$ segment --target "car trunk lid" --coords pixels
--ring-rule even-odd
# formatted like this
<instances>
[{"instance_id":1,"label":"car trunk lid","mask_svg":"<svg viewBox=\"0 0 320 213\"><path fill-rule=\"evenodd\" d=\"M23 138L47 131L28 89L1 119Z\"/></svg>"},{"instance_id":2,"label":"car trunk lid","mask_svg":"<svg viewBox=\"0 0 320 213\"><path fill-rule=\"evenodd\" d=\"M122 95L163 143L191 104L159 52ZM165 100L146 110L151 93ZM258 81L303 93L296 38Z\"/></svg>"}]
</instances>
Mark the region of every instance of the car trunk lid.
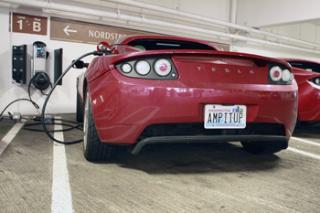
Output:
<instances>
[{"instance_id":1,"label":"car trunk lid","mask_svg":"<svg viewBox=\"0 0 320 213\"><path fill-rule=\"evenodd\" d=\"M235 57L230 57L215 55L197 55L194 54L190 55L174 55L172 58L174 64L178 71L180 79L184 82L188 81L189 83L193 82L193 84L220 83L247 84L268 84L269 80L269 64L264 61L247 58Z\"/></svg>"}]
</instances>

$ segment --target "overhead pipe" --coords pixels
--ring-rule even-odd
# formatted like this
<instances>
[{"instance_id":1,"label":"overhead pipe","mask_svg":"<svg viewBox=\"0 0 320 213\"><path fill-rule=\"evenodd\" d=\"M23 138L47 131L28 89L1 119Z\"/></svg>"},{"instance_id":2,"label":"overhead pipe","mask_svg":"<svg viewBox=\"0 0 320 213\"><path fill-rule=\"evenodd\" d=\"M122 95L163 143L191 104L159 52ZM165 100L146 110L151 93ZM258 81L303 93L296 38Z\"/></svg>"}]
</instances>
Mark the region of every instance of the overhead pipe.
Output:
<instances>
[{"instance_id":1,"label":"overhead pipe","mask_svg":"<svg viewBox=\"0 0 320 213\"><path fill-rule=\"evenodd\" d=\"M230 23L235 24L236 24L237 14L237 6L238 0L230 0Z\"/></svg>"},{"instance_id":2,"label":"overhead pipe","mask_svg":"<svg viewBox=\"0 0 320 213\"><path fill-rule=\"evenodd\" d=\"M235 29L240 30L251 33L259 34L259 35L272 37L278 39L284 40L290 42L299 43L303 45L307 45L312 47L316 49L320 46L319 45L314 43L301 40L292 38L285 36L275 34L259 30L253 28L240 25L219 20L212 19L197 15L183 12L181 11L163 7L155 5L145 4L146 3L130 0L106 0L106 1L129 6L142 8L144 9L148 9L145 11L157 11L167 15L168 14L174 15L178 17L180 17L180 19L186 18L190 18L191 20L204 22L209 23L216 25L219 25Z\"/></svg>"},{"instance_id":3,"label":"overhead pipe","mask_svg":"<svg viewBox=\"0 0 320 213\"><path fill-rule=\"evenodd\" d=\"M174 29L187 30L194 31L207 34L208 35L225 37L241 41L246 41L253 42L259 44L268 45L290 49L295 50L307 52L315 54L320 54L320 51L311 50L303 48L291 46L289 45L276 43L262 40L258 39L250 38L244 36L231 34L198 28L197 27L187 26L179 24L165 22L157 20L147 19L141 17L137 17L121 14L119 10L117 13L113 13L105 11L68 5L51 2L47 2L34 0L27 0L29 1L21 0L0 0L5 2L18 4L36 8L57 10L66 11L72 13L76 13L102 17L115 19L115 20L119 19L130 22L144 23L147 24L161 26L165 28L170 27Z\"/></svg>"},{"instance_id":4,"label":"overhead pipe","mask_svg":"<svg viewBox=\"0 0 320 213\"><path fill-rule=\"evenodd\" d=\"M4 2L0 2L0 7L9 8L13 8L13 9L17 8L17 5L15 5L8 3Z\"/></svg>"}]
</instances>

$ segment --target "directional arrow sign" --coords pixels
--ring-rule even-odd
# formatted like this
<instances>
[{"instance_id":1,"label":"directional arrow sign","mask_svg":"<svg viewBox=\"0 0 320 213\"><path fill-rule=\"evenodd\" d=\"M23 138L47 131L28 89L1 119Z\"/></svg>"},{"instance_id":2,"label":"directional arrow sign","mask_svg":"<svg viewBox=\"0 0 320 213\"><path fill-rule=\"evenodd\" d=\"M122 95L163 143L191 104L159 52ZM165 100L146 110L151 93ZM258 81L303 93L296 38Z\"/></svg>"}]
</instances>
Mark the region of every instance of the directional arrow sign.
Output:
<instances>
[{"instance_id":1,"label":"directional arrow sign","mask_svg":"<svg viewBox=\"0 0 320 213\"><path fill-rule=\"evenodd\" d=\"M66 35L69 36L70 36L70 33L75 33L79 31L72 29L71 30L69 25L68 24L63 30Z\"/></svg>"},{"instance_id":2,"label":"directional arrow sign","mask_svg":"<svg viewBox=\"0 0 320 213\"><path fill-rule=\"evenodd\" d=\"M133 30L124 28L105 25L84 22L54 17L51 17L50 30L50 39L55 40L59 40L72 42L83 43L96 44L102 41L106 41L110 43L114 42L118 39L124 36L140 34L154 34L156 33L151 33L144 31ZM218 47L227 51L229 50L229 44L224 44L216 43L212 42Z\"/></svg>"},{"instance_id":3,"label":"directional arrow sign","mask_svg":"<svg viewBox=\"0 0 320 213\"><path fill-rule=\"evenodd\" d=\"M91 23L84 22L54 17L51 17L51 21L50 38L54 40L60 40L73 42L86 43L96 44L102 41L114 42L114 41L123 36L130 35L138 34L142 34L146 33L146 32L127 29L123 28Z\"/></svg>"}]
</instances>

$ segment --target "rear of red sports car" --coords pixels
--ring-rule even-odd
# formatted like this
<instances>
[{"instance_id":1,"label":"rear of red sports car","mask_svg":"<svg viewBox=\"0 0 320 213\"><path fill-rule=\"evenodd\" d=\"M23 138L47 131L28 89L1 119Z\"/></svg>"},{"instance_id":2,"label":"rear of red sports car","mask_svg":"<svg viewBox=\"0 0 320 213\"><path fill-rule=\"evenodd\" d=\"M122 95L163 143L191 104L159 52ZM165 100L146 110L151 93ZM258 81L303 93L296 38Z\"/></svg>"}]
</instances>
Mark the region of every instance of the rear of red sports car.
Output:
<instances>
[{"instance_id":1,"label":"rear of red sports car","mask_svg":"<svg viewBox=\"0 0 320 213\"><path fill-rule=\"evenodd\" d=\"M320 122L320 67L320 63L315 62L306 60L298 59L284 59L293 66L292 70L298 85L298 97L299 95L298 102L298 121L303 122Z\"/></svg>"},{"instance_id":2,"label":"rear of red sports car","mask_svg":"<svg viewBox=\"0 0 320 213\"><path fill-rule=\"evenodd\" d=\"M109 158L117 145L130 145L133 153L138 153L144 145L155 143L217 142L240 141L246 150L253 153L273 153L286 148L295 125L297 114L297 86L292 77L290 65L280 60L253 55L219 51L205 42L177 37L151 36L133 36L125 39L113 47L114 54L95 58L91 63L86 73L78 87L79 96L84 106L84 153L86 158L92 161Z\"/></svg>"}]
</instances>

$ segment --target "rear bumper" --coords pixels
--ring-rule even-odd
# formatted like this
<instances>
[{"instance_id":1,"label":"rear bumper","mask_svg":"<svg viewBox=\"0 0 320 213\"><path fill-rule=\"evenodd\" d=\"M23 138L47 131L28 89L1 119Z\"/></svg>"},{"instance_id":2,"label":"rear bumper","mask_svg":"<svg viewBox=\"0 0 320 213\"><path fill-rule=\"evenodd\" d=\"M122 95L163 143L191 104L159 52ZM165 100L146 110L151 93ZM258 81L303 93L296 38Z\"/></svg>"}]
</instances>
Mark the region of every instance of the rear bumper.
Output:
<instances>
[{"instance_id":1,"label":"rear bumper","mask_svg":"<svg viewBox=\"0 0 320 213\"><path fill-rule=\"evenodd\" d=\"M253 142L255 141L266 142L270 141L275 142L286 142L288 141L287 137L283 136L260 135L220 135L218 136L171 136L165 137L167 136L155 137L150 137L142 140L138 142L133 149L131 153L134 154L138 154L144 146L151 144L162 143L162 144L167 143L191 143L195 142L200 143L221 143L235 141L240 141Z\"/></svg>"},{"instance_id":2,"label":"rear bumper","mask_svg":"<svg viewBox=\"0 0 320 213\"><path fill-rule=\"evenodd\" d=\"M134 144L141 140L141 135L145 129L152 125L159 124L202 123L204 119L204 107L206 104L247 105L247 122L254 126L257 123L279 124L284 127L282 134L273 136L282 136L289 138L291 135L295 125L297 114L297 85L267 85L245 84L207 84L200 87L190 87L186 84L178 80L170 81L162 81L135 79L125 77L114 70L88 84L91 97L95 122L99 136L102 142L118 144ZM231 139L229 136L225 139Z\"/></svg>"}]
</instances>

